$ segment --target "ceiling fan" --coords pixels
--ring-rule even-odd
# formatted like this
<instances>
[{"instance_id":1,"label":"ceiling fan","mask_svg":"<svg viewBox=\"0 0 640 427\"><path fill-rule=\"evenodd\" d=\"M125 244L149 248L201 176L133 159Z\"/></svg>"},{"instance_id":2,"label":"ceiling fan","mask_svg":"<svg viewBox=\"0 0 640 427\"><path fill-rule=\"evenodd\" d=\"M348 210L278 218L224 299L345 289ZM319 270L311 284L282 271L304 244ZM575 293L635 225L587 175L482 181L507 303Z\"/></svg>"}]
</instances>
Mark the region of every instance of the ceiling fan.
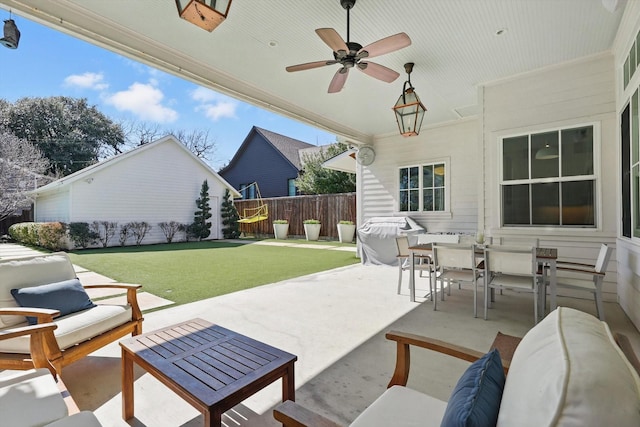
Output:
<instances>
[{"instance_id":1,"label":"ceiling fan","mask_svg":"<svg viewBox=\"0 0 640 427\"><path fill-rule=\"evenodd\" d=\"M339 0L342 7L347 10L347 42L332 28L321 28L315 30L318 35L333 51L334 59L300 64L286 67L287 72L293 72L311 69L329 65L338 64L342 66L335 74L328 88L328 93L336 93L342 89L346 81L350 69L355 67L370 76L388 83L392 82L399 76L397 72L384 66L365 60L398 50L410 45L411 41L407 34L399 33L379 40L364 47L357 43L350 41L349 33L350 29L350 10L355 4L356 0Z\"/></svg>"}]
</instances>

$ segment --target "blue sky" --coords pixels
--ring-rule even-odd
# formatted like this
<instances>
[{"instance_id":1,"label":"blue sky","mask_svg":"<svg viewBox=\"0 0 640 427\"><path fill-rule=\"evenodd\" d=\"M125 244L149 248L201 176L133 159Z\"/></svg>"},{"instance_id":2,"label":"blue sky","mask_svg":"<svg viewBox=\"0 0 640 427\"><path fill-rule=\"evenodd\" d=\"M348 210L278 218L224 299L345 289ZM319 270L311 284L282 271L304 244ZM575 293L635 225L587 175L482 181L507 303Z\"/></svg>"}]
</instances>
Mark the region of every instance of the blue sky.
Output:
<instances>
[{"instance_id":1,"label":"blue sky","mask_svg":"<svg viewBox=\"0 0 640 427\"><path fill-rule=\"evenodd\" d=\"M158 125L162 128L207 131L216 144L217 150L209 164L216 170L230 160L252 127L257 126L316 145L322 145L335 141L335 136L318 129L250 105L178 78L18 16L12 15L21 33L18 49L14 50L0 47L0 98L13 102L22 97L66 96L85 99L114 121L141 122Z\"/></svg>"}]
</instances>

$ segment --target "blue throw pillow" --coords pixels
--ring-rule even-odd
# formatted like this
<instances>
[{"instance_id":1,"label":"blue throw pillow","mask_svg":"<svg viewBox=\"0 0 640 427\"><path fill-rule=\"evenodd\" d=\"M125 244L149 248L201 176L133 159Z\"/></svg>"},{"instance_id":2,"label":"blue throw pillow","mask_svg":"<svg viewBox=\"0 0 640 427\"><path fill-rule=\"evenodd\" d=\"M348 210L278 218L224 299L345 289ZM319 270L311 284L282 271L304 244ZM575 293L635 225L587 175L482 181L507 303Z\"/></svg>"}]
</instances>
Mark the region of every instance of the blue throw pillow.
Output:
<instances>
[{"instance_id":1,"label":"blue throw pillow","mask_svg":"<svg viewBox=\"0 0 640 427\"><path fill-rule=\"evenodd\" d=\"M16 289L11 289L12 296L21 307L27 307L53 309L60 311L60 316L64 316L79 311L91 308L96 306L91 300L78 279L73 279L65 281L31 287ZM32 325L37 323L36 317L27 317L27 321Z\"/></svg>"},{"instance_id":2,"label":"blue throw pillow","mask_svg":"<svg viewBox=\"0 0 640 427\"><path fill-rule=\"evenodd\" d=\"M440 427L492 427L496 426L505 379L502 363L498 350L494 349L472 364L465 372L459 380L450 398Z\"/></svg>"}]
</instances>

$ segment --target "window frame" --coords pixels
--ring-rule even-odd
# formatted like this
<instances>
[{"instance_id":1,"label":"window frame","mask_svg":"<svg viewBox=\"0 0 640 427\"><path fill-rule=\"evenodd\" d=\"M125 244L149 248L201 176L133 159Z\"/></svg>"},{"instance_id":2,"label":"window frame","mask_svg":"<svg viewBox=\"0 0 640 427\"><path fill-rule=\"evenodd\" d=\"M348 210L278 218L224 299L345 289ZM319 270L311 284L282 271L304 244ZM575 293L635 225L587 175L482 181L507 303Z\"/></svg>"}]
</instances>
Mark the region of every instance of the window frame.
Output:
<instances>
[{"instance_id":1,"label":"window frame","mask_svg":"<svg viewBox=\"0 0 640 427\"><path fill-rule=\"evenodd\" d=\"M497 174L497 199L496 204L499 219L498 228L503 229L546 229L560 231L597 231L602 229L602 198L601 187L602 183L601 158L601 121L565 124L549 128L542 128L524 129L520 132L504 134L497 137L497 157L498 161ZM594 225L519 224L509 225L504 224L504 213L503 209L504 203L504 190L506 186L528 184L530 189L532 184L579 182L593 181L594 193L593 209L594 213ZM557 177L531 178L532 171L531 136L551 132L557 132L560 136L563 131L584 127L592 127L592 145L593 173L589 175L560 176L560 171ZM529 169L529 178L508 180L504 180L504 139L526 136L528 141L528 150L529 156L527 160ZM529 217L531 223L533 214L531 201L532 195L529 190ZM558 150L561 154L562 148L559 142Z\"/></svg>"},{"instance_id":2,"label":"window frame","mask_svg":"<svg viewBox=\"0 0 640 427\"><path fill-rule=\"evenodd\" d=\"M451 175L450 158L446 158L432 159L428 161L403 165L399 165L396 169L395 179L396 185L396 209L398 213L415 214L421 214L429 216L433 216L450 215L450 201ZM425 188L424 183L424 166L435 166L440 164L444 164L445 171L444 180L444 210L424 210L424 190L437 187L430 186ZM408 190L402 190L400 184L400 171L404 169L409 169L412 168L418 168L418 186L413 190L418 192L418 210L401 210L401 191L410 191Z\"/></svg>"}]
</instances>

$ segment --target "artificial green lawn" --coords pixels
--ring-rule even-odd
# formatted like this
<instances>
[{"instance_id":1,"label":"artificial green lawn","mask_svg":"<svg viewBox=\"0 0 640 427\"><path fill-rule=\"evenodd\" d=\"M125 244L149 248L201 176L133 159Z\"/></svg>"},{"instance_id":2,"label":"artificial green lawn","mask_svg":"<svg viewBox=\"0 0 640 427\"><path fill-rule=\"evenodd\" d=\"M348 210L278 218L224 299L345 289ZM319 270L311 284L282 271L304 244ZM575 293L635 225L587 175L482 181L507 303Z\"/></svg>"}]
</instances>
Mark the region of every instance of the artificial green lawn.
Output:
<instances>
[{"instance_id":1,"label":"artificial green lawn","mask_svg":"<svg viewBox=\"0 0 640 427\"><path fill-rule=\"evenodd\" d=\"M354 252L286 247L210 241L129 247L116 247L75 251L69 254L73 263L123 283L142 283L144 291L173 301L177 304L182 304L246 289L265 284L352 264L359 262Z\"/></svg>"}]
</instances>

